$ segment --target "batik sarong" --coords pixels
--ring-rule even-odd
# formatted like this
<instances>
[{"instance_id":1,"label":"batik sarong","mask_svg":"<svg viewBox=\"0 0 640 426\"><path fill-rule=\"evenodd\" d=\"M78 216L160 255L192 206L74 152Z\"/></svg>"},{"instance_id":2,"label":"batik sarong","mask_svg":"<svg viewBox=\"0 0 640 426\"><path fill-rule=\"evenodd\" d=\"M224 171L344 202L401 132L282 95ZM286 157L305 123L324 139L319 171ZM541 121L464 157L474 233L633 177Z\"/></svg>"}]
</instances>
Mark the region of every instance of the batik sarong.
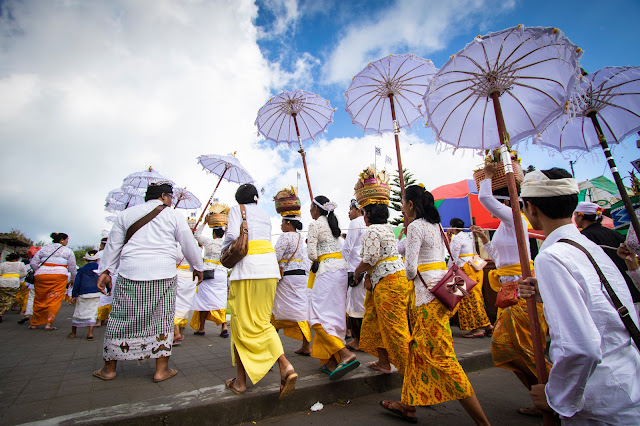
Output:
<instances>
[{"instance_id":1,"label":"batik sarong","mask_svg":"<svg viewBox=\"0 0 640 426\"><path fill-rule=\"evenodd\" d=\"M34 284L35 294L33 308L33 314L30 321L31 326L37 326L49 323L53 323L59 311L67 286L68 276L64 274L41 274L34 277Z\"/></svg>"}]
</instances>

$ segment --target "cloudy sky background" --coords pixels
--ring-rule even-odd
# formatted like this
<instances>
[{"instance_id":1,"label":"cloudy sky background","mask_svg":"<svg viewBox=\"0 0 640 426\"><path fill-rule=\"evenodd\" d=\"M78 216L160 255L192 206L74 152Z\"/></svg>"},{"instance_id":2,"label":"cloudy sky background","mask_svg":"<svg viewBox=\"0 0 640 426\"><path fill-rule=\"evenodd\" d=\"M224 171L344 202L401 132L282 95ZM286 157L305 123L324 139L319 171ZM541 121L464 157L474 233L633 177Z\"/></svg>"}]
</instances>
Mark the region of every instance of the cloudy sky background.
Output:
<instances>
[{"instance_id":1,"label":"cloudy sky background","mask_svg":"<svg viewBox=\"0 0 640 426\"><path fill-rule=\"evenodd\" d=\"M35 241L48 241L49 232L67 232L73 246L98 243L102 230L109 228L103 208L106 193L120 186L125 175L151 167L195 193L204 203L218 180L197 166L196 157L202 154L227 154L234 151L265 192L260 204L273 216L274 232L280 232L272 198L281 187L296 184L296 171L304 176L299 154L286 146L276 146L258 137L254 122L257 110L272 96L285 89L306 89L323 95L337 109L333 123L322 137L305 143L314 194L324 194L338 202L341 225L347 226L346 209L359 171L374 161L374 146L382 147L382 157L391 156L396 169L393 135L365 135L344 112L344 92L352 77L369 62L391 53L413 53L431 59L438 67L477 35L519 24L560 27L574 43L586 50L581 64L590 72L609 65L640 65L640 52L635 43L640 4L632 0L615 2L615 6L603 7L601 2L455 0L447 2L424 0L399 0L390 2L310 0L222 1L110 0L98 1L0 1L0 139L3 150L0 172L0 231L18 228ZM400 136L404 164L428 189L467 178L482 159L470 152L446 153L420 123ZM522 152L525 166L569 168L568 159L533 147ZM610 174L599 152L578 158L575 176L580 180ZM631 160L640 157L633 137L613 152L625 176ZM217 194L221 201L231 204L236 185L223 182ZM307 186L299 181L305 223L309 221Z\"/></svg>"}]
</instances>

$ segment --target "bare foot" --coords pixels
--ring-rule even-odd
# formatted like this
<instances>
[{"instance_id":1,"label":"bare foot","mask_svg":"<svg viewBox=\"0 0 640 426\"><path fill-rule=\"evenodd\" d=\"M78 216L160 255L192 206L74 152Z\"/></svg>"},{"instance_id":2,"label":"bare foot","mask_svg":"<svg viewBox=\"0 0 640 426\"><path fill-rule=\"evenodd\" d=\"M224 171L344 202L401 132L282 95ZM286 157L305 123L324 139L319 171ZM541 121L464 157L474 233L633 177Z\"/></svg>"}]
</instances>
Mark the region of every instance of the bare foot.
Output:
<instances>
[{"instance_id":1,"label":"bare foot","mask_svg":"<svg viewBox=\"0 0 640 426\"><path fill-rule=\"evenodd\" d=\"M153 381L156 383L164 381L169 379L175 376L178 372L178 370L168 368L164 371L162 371L159 375L157 371L154 375Z\"/></svg>"},{"instance_id":2,"label":"bare foot","mask_svg":"<svg viewBox=\"0 0 640 426\"><path fill-rule=\"evenodd\" d=\"M72 332L68 334L67 339L74 339L76 336L76 334Z\"/></svg>"},{"instance_id":3,"label":"bare foot","mask_svg":"<svg viewBox=\"0 0 640 426\"><path fill-rule=\"evenodd\" d=\"M116 372L106 372L103 368L93 372L93 376L103 380L111 380L115 378L116 376Z\"/></svg>"},{"instance_id":4,"label":"bare foot","mask_svg":"<svg viewBox=\"0 0 640 426\"><path fill-rule=\"evenodd\" d=\"M246 386L241 387L236 385L236 378L232 378L225 381L225 386L233 392L238 395L240 395L246 392Z\"/></svg>"}]
</instances>

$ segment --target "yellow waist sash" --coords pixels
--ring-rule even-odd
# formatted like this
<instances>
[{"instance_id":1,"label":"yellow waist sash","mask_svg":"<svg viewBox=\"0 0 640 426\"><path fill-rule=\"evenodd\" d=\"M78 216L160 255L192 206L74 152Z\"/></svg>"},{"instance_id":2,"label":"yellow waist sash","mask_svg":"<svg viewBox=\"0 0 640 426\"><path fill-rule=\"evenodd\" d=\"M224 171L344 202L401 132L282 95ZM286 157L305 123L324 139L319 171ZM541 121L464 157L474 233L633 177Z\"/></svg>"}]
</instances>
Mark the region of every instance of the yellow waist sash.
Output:
<instances>
[{"instance_id":1,"label":"yellow waist sash","mask_svg":"<svg viewBox=\"0 0 640 426\"><path fill-rule=\"evenodd\" d=\"M318 262L321 262L329 258L332 258L343 259L341 252L336 252L332 253L327 253L322 255L318 257ZM315 273L311 271L309 273L308 284L308 288L312 289L314 284L316 273Z\"/></svg>"},{"instance_id":2,"label":"yellow waist sash","mask_svg":"<svg viewBox=\"0 0 640 426\"><path fill-rule=\"evenodd\" d=\"M472 257L475 255L472 253L468 254L463 254L457 255L460 257Z\"/></svg>"},{"instance_id":3,"label":"yellow waist sash","mask_svg":"<svg viewBox=\"0 0 640 426\"><path fill-rule=\"evenodd\" d=\"M179 265L178 264L177 269L185 270L188 270L190 267L190 265Z\"/></svg>"},{"instance_id":4,"label":"yellow waist sash","mask_svg":"<svg viewBox=\"0 0 640 426\"><path fill-rule=\"evenodd\" d=\"M435 263L422 264L418 265L418 268L417 268L419 272L424 272L434 270L447 270L447 266L446 262L433 262Z\"/></svg>"},{"instance_id":5,"label":"yellow waist sash","mask_svg":"<svg viewBox=\"0 0 640 426\"><path fill-rule=\"evenodd\" d=\"M513 276L522 275L521 265L518 263L513 265L504 266L494 270L489 271L488 276L489 282L493 290L497 292L499 291L502 285L499 278L501 276ZM534 262L530 260L530 268L533 276L534 272Z\"/></svg>"},{"instance_id":6,"label":"yellow waist sash","mask_svg":"<svg viewBox=\"0 0 640 426\"><path fill-rule=\"evenodd\" d=\"M280 263L285 263L297 261L302 261L302 259L283 259L278 262Z\"/></svg>"},{"instance_id":7,"label":"yellow waist sash","mask_svg":"<svg viewBox=\"0 0 640 426\"><path fill-rule=\"evenodd\" d=\"M20 276L20 274L8 273L0 275L4 278L19 278Z\"/></svg>"},{"instance_id":8,"label":"yellow waist sash","mask_svg":"<svg viewBox=\"0 0 640 426\"><path fill-rule=\"evenodd\" d=\"M267 240L253 240L248 242L248 250L247 255L262 254L270 253L275 252L271 242Z\"/></svg>"},{"instance_id":9,"label":"yellow waist sash","mask_svg":"<svg viewBox=\"0 0 640 426\"><path fill-rule=\"evenodd\" d=\"M398 257L392 256L393 257L388 257L380 260L377 262L376 263L371 270L373 269L381 263L384 262L390 261L394 261L399 259Z\"/></svg>"},{"instance_id":10,"label":"yellow waist sash","mask_svg":"<svg viewBox=\"0 0 640 426\"><path fill-rule=\"evenodd\" d=\"M222 265L220 261L214 260L205 259L204 262L217 264L218 265Z\"/></svg>"}]
</instances>

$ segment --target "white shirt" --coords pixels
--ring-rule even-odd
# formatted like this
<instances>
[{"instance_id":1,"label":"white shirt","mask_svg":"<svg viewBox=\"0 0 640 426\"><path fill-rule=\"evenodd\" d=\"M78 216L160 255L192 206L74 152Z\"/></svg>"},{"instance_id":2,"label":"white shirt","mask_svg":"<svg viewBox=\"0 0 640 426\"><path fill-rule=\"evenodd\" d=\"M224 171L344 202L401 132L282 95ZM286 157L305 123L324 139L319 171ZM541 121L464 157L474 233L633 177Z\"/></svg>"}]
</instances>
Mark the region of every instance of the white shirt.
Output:
<instances>
[{"instance_id":1,"label":"white shirt","mask_svg":"<svg viewBox=\"0 0 640 426\"><path fill-rule=\"evenodd\" d=\"M484 248L494 261L497 269L502 267L520 263L519 255L515 231L512 209L503 204L493 197L491 179L485 179L480 184L480 189L478 195L480 203L494 216L498 218L501 222L493 236L492 241L488 244L484 245ZM510 282L518 279L522 276L500 276L501 282ZM524 231L526 237L528 233L528 226L526 221L523 216L522 224ZM527 254L530 260L530 246L528 237L525 238Z\"/></svg>"},{"instance_id":2,"label":"white shirt","mask_svg":"<svg viewBox=\"0 0 640 426\"><path fill-rule=\"evenodd\" d=\"M416 301L416 306L426 305L436 297L426 287L432 288L446 273L446 270L432 270L419 273L425 284L417 277L419 265L432 263L445 262L445 252L446 248L442 237L439 224L433 224L428 222L424 219L415 219L407 226L407 234L405 246L405 263L407 279L414 280L414 285Z\"/></svg>"},{"instance_id":3,"label":"white shirt","mask_svg":"<svg viewBox=\"0 0 640 426\"><path fill-rule=\"evenodd\" d=\"M371 283L374 286L383 278L398 271L404 270L404 265L398 252L398 246L396 238L393 232L393 226L389 224L371 224L365 231L362 240L362 246L361 257L363 262L373 266L378 262L389 257L396 257L397 260L384 261L374 267L370 275Z\"/></svg>"},{"instance_id":4,"label":"white shirt","mask_svg":"<svg viewBox=\"0 0 640 426\"><path fill-rule=\"evenodd\" d=\"M226 268L221 265L207 261L207 260L214 261L220 261L222 249L222 238L210 238L202 235L203 230L206 225L204 221L196 230L194 235L197 241L204 249L204 260L205 258L204 266L205 270L220 269L226 271Z\"/></svg>"},{"instance_id":5,"label":"white shirt","mask_svg":"<svg viewBox=\"0 0 640 426\"><path fill-rule=\"evenodd\" d=\"M635 346L601 283L596 271L586 256L576 248L557 241L562 238L574 240L588 250L601 269L619 298L630 312L634 312L632 299L627 286L619 270L601 248L583 236L572 223L554 230L546 239L536 260L536 272L540 294L544 302L544 310L551 337L550 356L553 364L545 390L549 405L562 416L570 417L562 422L580 424L614 424L627 425L640 424L640 353Z\"/></svg>"},{"instance_id":6,"label":"white shirt","mask_svg":"<svg viewBox=\"0 0 640 426\"><path fill-rule=\"evenodd\" d=\"M342 255L347 263L349 272L354 272L361 260L362 239L366 226L363 216L360 216L350 221L348 232L342 247Z\"/></svg>"},{"instance_id":7,"label":"white shirt","mask_svg":"<svg viewBox=\"0 0 640 426\"><path fill-rule=\"evenodd\" d=\"M0 287L11 288L20 288L20 282L23 280L27 273L27 269L24 263L18 260L19 261L8 261L0 263ZM1 277L7 274L16 274L20 277Z\"/></svg>"},{"instance_id":8,"label":"white shirt","mask_svg":"<svg viewBox=\"0 0 640 426\"><path fill-rule=\"evenodd\" d=\"M321 215L318 219L310 223L307 238L307 248L310 261L316 261L321 255L331 253L341 252L342 245L341 238L334 237L332 233L326 216ZM347 265L344 259L332 258L327 258L320 263L317 273L319 275L325 272L334 272L341 269L347 269Z\"/></svg>"},{"instance_id":9,"label":"white shirt","mask_svg":"<svg viewBox=\"0 0 640 426\"><path fill-rule=\"evenodd\" d=\"M460 267L464 266L469 260L473 260L471 256L463 257L461 259L460 255L467 254L473 254L473 237L471 233L465 232L460 232L452 236L450 243L450 247L452 259L448 260L450 265L454 261L457 266Z\"/></svg>"},{"instance_id":10,"label":"white shirt","mask_svg":"<svg viewBox=\"0 0 640 426\"><path fill-rule=\"evenodd\" d=\"M247 255L237 263L232 269L229 280L259 279L280 278L279 269L275 252L270 253ZM248 241L261 240L271 241L271 222L268 214L258 207L256 203L245 204L248 230ZM239 205L235 205L230 209L228 227L222 243L222 253L239 237L239 235L242 217Z\"/></svg>"},{"instance_id":11,"label":"white shirt","mask_svg":"<svg viewBox=\"0 0 640 426\"><path fill-rule=\"evenodd\" d=\"M72 282L76 277L77 269L74 252L69 248L58 243L52 243L39 250L31 260L30 265L35 275L46 274L58 274L67 275ZM53 264L62 266L47 266L42 263Z\"/></svg>"},{"instance_id":12,"label":"white shirt","mask_svg":"<svg viewBox=\"0 0 640 426\"><path fill-rule=\"evenodd\" d=\"M99 263L98 274L108 270L113 274L117 268L119 274L128 279L136 281L144 281L170 278L176 276L176 265L180 260L176 246L176 242L180 243L182 250L187 261L195 270L202 271L203 267L201 252L183 215L171 208L165 208L152 220L137 231L131 238L125 246L124 242L126 233L130 226L157 207L162 204L160 200L150 200L143 204L128 208L119 214L115 221Z\"/></svg>"},{"instance_id":13,"label":"white shirt","mask_svg":"<svg viewBox=\"0 0 640 426\"><path fill-rule=\"evenodd\" d=\"M304 240L306 239L297 231L295 232L285 232L279 236L275 246L276 254L279 265L283 267L283 271L298 270L304 270L308 272L310 266Z\"/></svg>"}]
</instances>

